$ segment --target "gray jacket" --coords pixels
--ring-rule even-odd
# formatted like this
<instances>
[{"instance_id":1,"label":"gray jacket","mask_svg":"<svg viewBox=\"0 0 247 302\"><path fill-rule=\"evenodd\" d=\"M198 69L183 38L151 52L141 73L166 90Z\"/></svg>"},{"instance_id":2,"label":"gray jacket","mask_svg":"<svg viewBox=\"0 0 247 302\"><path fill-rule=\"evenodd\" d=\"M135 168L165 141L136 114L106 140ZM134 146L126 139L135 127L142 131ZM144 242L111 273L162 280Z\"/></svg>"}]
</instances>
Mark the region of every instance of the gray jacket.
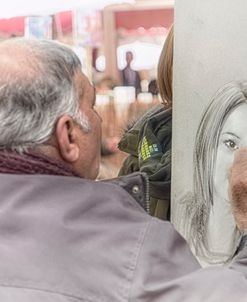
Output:
<instances>
[{"instance_id":1,"label":"gray jacket","mask_svg":"<svg viewBox=\"0 0 247 302\"><path fill-rule=\"evenodd\" d=\"M232 301L236 297L240 301L247 301L247 283L245 279L247 268L240 262L247 259L246 253L239 261L235 269L201 270L182 237L177 233L169 222L164 222L148 215L144 210L146 200L142 192L147 191L147 185L139 174L111 182L95 182L72 177L37 175L14 175L0 174L0 302L7 302L106 302L131 301L135 302L194 301Z\"/></svg>"}]
</instances>

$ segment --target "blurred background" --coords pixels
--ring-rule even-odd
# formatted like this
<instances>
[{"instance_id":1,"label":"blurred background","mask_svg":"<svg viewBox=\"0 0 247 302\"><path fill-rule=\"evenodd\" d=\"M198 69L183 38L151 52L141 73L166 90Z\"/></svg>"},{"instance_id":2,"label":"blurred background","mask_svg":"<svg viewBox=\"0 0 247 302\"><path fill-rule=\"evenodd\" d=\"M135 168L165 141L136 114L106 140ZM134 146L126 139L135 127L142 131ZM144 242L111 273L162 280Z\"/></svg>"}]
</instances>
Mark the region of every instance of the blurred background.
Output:
<instances>
[{"instance_id":1,"label":"blurred background","mask_svg":"<svg viewBox=\"0 0 247 302\"><path fill-rule=\"evenodd\" d=\"M117 176L119 168L126 155L119 151L117 147L118 142L123 133L125 128L151 107L160 102L158 91L156 85L156 70L160 53L166 38L168 30L173 22L174 14L174 0L63 0L43 0L39 2L27 0L9 0L1 7L0 18L0 41L11 38L21 37L43 39L53 39L64 43L73 49L81 60L83 72L87 75L95 86L97 91L96 108L103 119L102 160L99 179Z\"/></svg>"}]
</instances>

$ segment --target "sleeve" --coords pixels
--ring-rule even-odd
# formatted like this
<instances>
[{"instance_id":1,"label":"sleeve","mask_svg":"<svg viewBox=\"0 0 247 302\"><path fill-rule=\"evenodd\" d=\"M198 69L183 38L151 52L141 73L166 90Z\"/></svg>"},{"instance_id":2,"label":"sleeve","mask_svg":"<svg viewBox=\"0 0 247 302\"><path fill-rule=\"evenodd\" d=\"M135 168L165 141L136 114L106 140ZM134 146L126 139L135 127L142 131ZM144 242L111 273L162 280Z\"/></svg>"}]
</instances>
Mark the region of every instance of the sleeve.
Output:
<instances>
[{"instance_id":1,"label":"sleeve","mask_svg":"<svg viewBox=\"0 0 247 302\"><path fill-rule=\"evenodd\" d=\"M173 302L217 302L222 301L226 302L235 301L242 302L247 301L247 283L246 279L242 273L231 269L227 267L217 267L202 269L190 250L184 239L179 235L169 223L160 222L154 218L148 229L136 264L136 268L132 285L129 302L162 302L166 301Z\"/></svg>"},{"instance_id":2,"label":"sleeve","mask_svg":"<svg viewBox=\"0 0 247 302\"><path fill-rule=\"evenodd\" d=\"M231 269L241 272L245 277L246 279L247 277L247 231L244 231L237 248L236 254L230 265L229 265Z\"/></svg>"},{"instance_id":3,"label":"sleeve","mask_svg":"<svg viewBox=\"0 0 247 302\"><path fill-rule=\"evenodd\" d=\"M167 285L173 280L175 280L200 269L200 266L196 259L192 254L189 247L184 239L178 234L170 223L161 221L155 218L152 218L137 259L135 273L131 293L132 299L129 301L141 301L145 302L152 301L152 302L171 301L166 299L165 293Z\"/></svg>"},{"instance_id":4,"label":"sleeve","mask_svg":"<svg viewBox=\"0 0 247 302\"><path fill-rule=\"evenodd\" d=\"M0 301L3 302L11 302L15 301L22 302L77 302L79 301L77 297L75 297L64 294L54 292L40 289L30 288L25 288L21 287L13 286L0 285Z\"/></svg>"}]
</instances>

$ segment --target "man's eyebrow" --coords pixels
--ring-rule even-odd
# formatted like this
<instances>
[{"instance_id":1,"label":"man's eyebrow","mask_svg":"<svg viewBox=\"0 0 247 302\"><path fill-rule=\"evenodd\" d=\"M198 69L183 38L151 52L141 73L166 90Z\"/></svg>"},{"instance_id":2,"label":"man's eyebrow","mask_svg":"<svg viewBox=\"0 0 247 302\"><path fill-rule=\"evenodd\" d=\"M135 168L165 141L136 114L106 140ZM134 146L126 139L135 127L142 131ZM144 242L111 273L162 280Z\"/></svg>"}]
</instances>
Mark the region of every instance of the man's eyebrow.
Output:
<instances>
[{"instance_id":1,"label":"man's eyebrow","mask_svg":"<svg viewBox=\"0 0 247 302\"><path fill-rule=\"evenodd\" d=\"M232 132L225 132L221 134L224 135L230 135L235 137L239 139L241 138L236 134Z\"/></svg>"}]
</instances>

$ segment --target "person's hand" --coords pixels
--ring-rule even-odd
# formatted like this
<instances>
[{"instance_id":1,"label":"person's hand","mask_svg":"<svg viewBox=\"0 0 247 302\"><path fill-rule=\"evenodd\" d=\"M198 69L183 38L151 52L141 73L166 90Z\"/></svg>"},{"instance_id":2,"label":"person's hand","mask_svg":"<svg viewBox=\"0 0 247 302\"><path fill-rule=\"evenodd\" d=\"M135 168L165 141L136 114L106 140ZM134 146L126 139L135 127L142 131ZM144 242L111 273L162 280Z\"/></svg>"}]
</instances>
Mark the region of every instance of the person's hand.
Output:
<instances>
[{"instance_id":1,"label":"person's hand","mask_svg":"<svg viewBox=\"0 0 247 302\"><path fill-rule=\"evenodd\" d=\"M230 193L233 212L235 219L237 225L240 231L243 231L247 229L247 148L245 147L236 152L235 156L231 170L229 180L229 189Z\"/></svg>"}]
</instances>

